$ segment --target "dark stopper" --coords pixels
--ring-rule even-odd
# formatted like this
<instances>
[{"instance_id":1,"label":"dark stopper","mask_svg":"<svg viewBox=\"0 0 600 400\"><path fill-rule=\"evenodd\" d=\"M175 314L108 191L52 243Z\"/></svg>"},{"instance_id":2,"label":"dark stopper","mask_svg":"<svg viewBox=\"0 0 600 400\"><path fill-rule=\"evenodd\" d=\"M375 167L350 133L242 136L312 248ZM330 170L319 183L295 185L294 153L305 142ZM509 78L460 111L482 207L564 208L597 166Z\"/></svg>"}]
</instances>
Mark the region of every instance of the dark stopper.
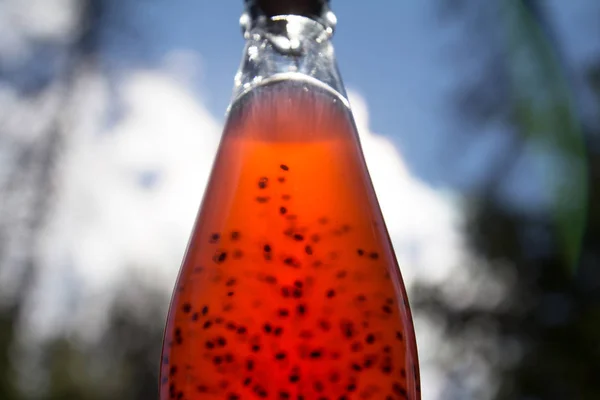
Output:
<instances>
[{"instance_id":1,"label":"dark stopper","mask_svg":"<svg viewBox=\"0 0 600 400\"><path fill-rule=\"evenodd\" d=\"M279 15L298 15L316 19L322 17L328 6L329 0L245 0L246 5L253 17L260 13L270 18L271 17Z\"/></svg>"}]
</instances>

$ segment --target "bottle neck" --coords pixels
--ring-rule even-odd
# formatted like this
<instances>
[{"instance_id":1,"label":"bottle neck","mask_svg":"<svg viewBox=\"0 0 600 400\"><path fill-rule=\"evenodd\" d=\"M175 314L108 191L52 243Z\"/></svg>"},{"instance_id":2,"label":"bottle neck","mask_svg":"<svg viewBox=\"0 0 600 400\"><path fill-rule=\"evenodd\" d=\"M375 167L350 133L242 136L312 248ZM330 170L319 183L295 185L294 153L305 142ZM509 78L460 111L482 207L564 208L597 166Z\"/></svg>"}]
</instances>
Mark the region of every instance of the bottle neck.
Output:
<instances>
[{"instance_id":1,"label":"bottle neck","mask_svg":"<svg viewBox=\"0 0 600 400\"><path fill-rule=\"evenodd\" d=\"M242 16L240 20L246 43L241 64L235 79L232 104L243 95L259 86L281 80L303 80L324 88L332 92L347 105L347 96L336 64L333 47L330 41L336 24L335 16L328 9L319 17L310 17L299 15L282 15L268 16L250 8Z\"/></svg>"}]
</instances>

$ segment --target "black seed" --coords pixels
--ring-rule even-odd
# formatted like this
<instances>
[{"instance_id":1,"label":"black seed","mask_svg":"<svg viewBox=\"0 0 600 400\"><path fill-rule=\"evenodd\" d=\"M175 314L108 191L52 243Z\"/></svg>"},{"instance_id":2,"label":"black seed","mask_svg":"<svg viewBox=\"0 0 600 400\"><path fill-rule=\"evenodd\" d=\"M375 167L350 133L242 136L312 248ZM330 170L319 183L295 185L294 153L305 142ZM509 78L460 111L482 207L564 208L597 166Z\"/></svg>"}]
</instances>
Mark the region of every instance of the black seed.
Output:
<instances>
[{"instance_id":1,"label":"black seed","mask_svg":"<svg viewBox=\"0 0 600 400\"><path fill-rule=\"evenodd\" d=\"M301 304L297 306L297 310L298 314L303 315L306 313L306 306L302 304Z\"/></svg>"},{"instance_id":2,"label":"black seed","mask_svg":"<svg viewBox=\"0 0 600 400\"><path fill-rule=\"evenodd\" d=\"M284 259L284 263L289 266L294 267L299 267L300 265L298 261L297 261L292 257L288 257Z\"/></svg>"},{"instance_id":3,"label":"black seed","mask_svg":"<svg viewBox=\"0 0 600 400\"><path fill-rule=\"evenodd\" d=\"M359 364L355 363L353 363L352 362L351 367L353 370L358 372L362 370L362 368Z\"/></svg>"},{"instance_id":4,"label":"black seed","mask_svg":"<svg viewBox=\"0 0 600 400\"><path fill-rule=\"evenodd\" d=\"M383 307L382 305L382 311L386 313L386 314L390 314L392 313L392 309L388 305L384 305Z\"/></svg>"},{"instance_id":5,"label":"black seed","mask_svg":"<svg viewBox=\"0 0 600 400\"><path fill-rule=\"evenodd\" d=\"M376 360L376 356L372 355L367 355L369 356L366 356L363 364L364 368L369 368L373 366Z\"/></svg>"},{"instance_id":6,"label":"black seed","mask_svg":"<svg viewBox=\"0 0 600 400\"><path fill-rule=\"evenodd\" d=\"M257 202L262 204L268 202L270 198L269 196L257 196L256 199Z\"/></svg>"},{"instance_id":7,"label":"black seed","mask_svg":"<svg viewBox=\"0 0 600 400\"><path fill-rule=\"evenodd\" d=\"M271 325L268 323L267 323L263 326L263 330L268 334L271 333L272 329Z\"/></svg>"},{"instance_id":8,"label":"black seed","mask_svg":"<svg viewBox=\"0 0 600 400\"><path fill-rule=\"evenodd\" d=\"M233 240L234 241L239 239L240 237L240 232L236 231L232 231L231 234L231 240Z\"/></svg>"},{"instance_id":9,"label":"black seed","mask_svg":"<svg viewBox=\"0 0 600 400\"><path fill-rule=\"evenodd\" d=\"M261 177L258 182L258 187L261 189L265 189L267 187L268 183L268 178L266 177Z\"/></svg>"},{"instance_id":10,"label":"black seed","mask_svg":"<svg viewBox=\"0 0 600 400\"><path fill-rule=\"evenodd\" d=\"M282 206L279 210L280 214L282 214L282 215L287 213L287 208Z\"/></svg>"},{"instance_id":11,"label":"black seed","mask_svg":"<svg viewBox=\"0 0 600 400\"><path fill-rule=\"evenodd\" d=\"M405 398L407 397L407 393L405 388L401 386L401 384L397 382L395 382L392 386L392 388L393 392L397 395Z\"/></svg>"},{"instance_id":12,"label":"black seed","mask_svg":"<svg viewBox=\"0 0 600 400\"><path fill-rule=\"evenodd\" d=\"M228 396L228 400L239 400L240 398L240 396L234 393L230 393Z\"/></svg>"},{"instance_id":13,"label":"black seed","mask_svg":"<svg viewBox=\"0 0 600 400\"><path fill-rule=\"evenodd\" d=\"M294 286L297 288L302 288L303 286L303 285L302 281L298 280L297 279L294 283Z\"/></svg>"},{"instance_id":14,"label":"black seed","mask_svg":"<svg viewBox=\"0 0 600 400\"><path fill-rule=\"evenodd\" d=\"M219 365L221 364L223 360L222 357L217 355L213 357L213 362L215 365Z\"/></svg>"},{"instance_id":15,"label":"black seed","mask_svg":"<svg viewBox=\"0 0 600 400\"><path fill-rule=\"evenodd\" d=\"M204 385L200 385L197 387L197 391L201 393L205 393L208 392L208 387Z\"/></svg>"},{"instance_id":16,"label":"black seed","mask_svg":"<svg viewBox=\"0 0 600 400\"><path fill-rule=\"evenodd\" d=\"M330 374L329 380L331 383L335 383L339 382L340 378L340 374L338 372L334 371Z\"/></svg>"},{"instance_id":17,"label":"black seed","mask_svg":"<svg viewBox=\"0 0 600 400\"><path fill-rule=\"evenodd\" d=\"M205 305L202 309L202 311L201 309L202 315L206 315L207 314L209 309L208 310L208 306Z\"/></svg>"},{"instance_id":18,"label":"black seed","mask_svg":"<svg viewBox=\"0 0 600 400\"><path fill-rule=\"evenodd\" d=\"M233 322L231 321L226 324L226 329L231 330L236 330L237 328L236 324Z\"/></svg>"},{"instance_id":19,"label":"black seed","mask_svg":"<svg viewBox=\"0 0 600 400\"><path fill-rule=\"evenodd\" d=\"M297 299L301 298L303 293L301 289L295 288L294 289L292 293L292 296L296 299Z\"/></svg>"},{"instance_id":20,"label":"black seed","mask_svg":"<svg viewBox=\"0 0 600 400\"><path fill-rule=\"evenodd\" d=\"M293 236L294 240L298 241L302 241L304 240L304 236L300 234L294 234Z\"/></svg>"},{"instance_id":21,"label":"black seed","mask_svg":"<svg viewBox=\"0 0 600 400\"><path fill-rule=\"evenodd\" d=\"M190 303L184 303L182 307L182 309L184 313L188 313L190 312L192 307Z\"/></svg>"},{"instance_id":22,"label":"black seed","mask_svg":"<svg viewBox=\"0 0 600 400\"><path fill-rule=\"evenodd\" d=\"M276 327L273 332L274 335L276 336L280 336L282 334L283 330L283 328L281 327Z\"/></svg>"},{"instance_id":23,"label":"black seed","mask_svg":"<svg viewBox=\"0 0 600 400\"><path fill-rule=\"evenodd\" d=\"M254 361L252 359L248 359L246 363L246 366L247 370L252 371L254 368Z\"/></svg>"},{"instance_id":24,"label":"black seed","mask_svg":"<svg viewBox=\"0 0 600 400\"><path fill-rule=\"evenodd\" d=\"M371 344L373 344L375 341L375 336L372 334L368 334L365 339L366 343Z\"/></svg>"},{"instance_id":25,"label":"black seed","mask_svg":"<svg viewBox=\"0 0 600 400\"><path fill-rule=\"evenodd\" d=\"M275 354L275 359L278 360L282 360L286 358L286 356L285 352L279 352Z\"/></svg>"},{"instance_id":26,"label":"black seed","mask_svg":"<svg viewBox=\"0 0 600 400\"><path fill-rule=\"evenodd\" d=\"M281 317L285 317L289 316L289 311L286 309L279 309L278 311L278 315Z\"/></svg>"},{"instance_id":27,"label":"black seed","mask_svg":"<svg viewBox=\"0 0 600 400\"><path fill-rule=\"evenodd\" d=\"M269 244L265 244L263 247L264 252L268 253L272 251L270 250L272 250L270 245Z\"/></svg>"},{"instance_id":28,"label":"black seed","mask_svg":"<svg viewBox=\"0 0 600 400\"><path fill-rule=\"evenodd\" d=\"M226 282L226 286L230 287L231 286L235 285L236 283L237 282L235 278L231 278Z\"/></svg>"},{"instance_id":29,"label":"black seed","mask_svg":"<svg viewBox=\"0 0 600 400\"><path fill-rule=\"evenodd\" d=\"M362 343L358 342L353 342L351 346L351 350L354 352L358 352L362 351L363 347Z\"/></svg>"},{"instance_id":30,"label":"black seed","mask_svg":"<svg viewBox=\"0 0 600 400\"><path fill-rule=\"evenodd\" d=\"M364 255L364 251L363 249L359 249L358 248L357 253L359 256L363 256Z\"/></svg>"},{"instance_id":31,"label":"black seed","mask_svg":"<svg viewBox=\"0 0 600 400\"><path fill-rule=\"evenodd\" d=\"M227 342L225 338L221 336L216 339L219 346L222 347L226 346Z\"/></svg>"},{"instance_id":32,"label":"black seed","mask_svg":"<svg viewBox=\"0 0 600 400\"><path fill-rule=\"evenodd\" d=\"M315 234L311 235L311 240L315 243L319 242L320 240L320 236L318 234Z\"/></svg>"},{"instance_id":33,"label":"black seed","mask_svg":"<svg viewBox=\"0 0 600 400\"><path fill-rule=\"evenodd\" d=\"M245 386L247 386L251 383L252 379L251 377L247 377L243 382L244 387Z\"/></svg>"},{"instance_id":34,"label":"black seed","mask_svg":"<svg viewBox=\"0 0 600 400\"><path fill-rule=\"evenodd\" d=\"M278 177L278 182L283 183L284 183L286 179L284 178L286 177Z\"/></svg>"},{"instance_id":35,"label":"black seed","mask_svg":"<svg viewBox=\"0 0 600 400\"><path fill-rule=\"evenodd\" d=\"M257 352L260 351L260 345L256 344L253 344L251 348L253 352Z\"/></svg>"},{"instance_id":36,"label":"black seed","mask_svg":"<svg viewBox=\"0 0 600 400\"><path fill-rule=\"evenodd\" d=\"M171 366L169 374L170 376L174 376L177 372L177 366Z\"/></svg>"},{"instance_id":37,"label":"black seed","mask_svg":"<svg viewBox=\"0 0 600 400\"><path fill-rule=\"evenodd\" d=\"M331 324L326 320L320 320L319 323L320 328L324 331L329 331L331 327Z\"/></svg>"},{"instance_id":38,"label":"black seed","mask_svg":"<svg viewBox=\"0 0 600 400\"><path fill-rule=\"evenodd\" d=\"M290 296L290 291L289 287L285 286L281 288L281 293L284 298L286 298Z\"/></svg>"},{"instance_id":39,"label":"black seed","mask_svg":"<svg viewBox=\"0 0 600 400\"><path fill-rule=\"evenodd\" d=\"M227 295L229 297L233 296L234 294L234 292L228 292Z\"/></svg>"},{"instance_id":40,"label":"black seed","mask_svg":"<svg viewBox=\"0 0 600 400\"><path fill-rule=\"evenodd\" d=\"M299 381L300 377L296 374L293 374L289 376L289 380L291 383L295 383Z\"/></svg>"},{"instance_id":41,"label":"black seed","mask_svg":"<svg viewBox=\"0 0 600 400\"><path fill-rule=\"evenodd\" d=\"M376 252L371 252L369 255L370 258L374 260L379 258L379 254Z\"/></svg>"},{"instance_id":42,"label":"black seed","mask_svg":"<svg viewBox=\"0 0 600 400\"><path fill-rule=\"evenodd\" d=\"M313 350L312 352L311 350L310 357L313 358L320 358L322 355L322 351L320 350Z\"/></svg>"},{"instance_id":43,"label":"black seed","mask_svg":"<svg viewBox=\"0 0 600 400\"><path fill-rule=\"evenodd\" d=\"M191 318L194 322L198 320L199 318L199 314L200 313L197 312L193 313Z\"/></svg>"},{"instance_id":44,"label":"black seed","mask_svg":"<svg viewBox=\"0 0 600 400\"><path fill-rule=\"evenodd\" d=\"M313 386L316 392L322 392L324 390L324 386L322 382L318 381L317 381L315 382L314 382Z\"/></svg>"},{"instance_id":45,"label":"black seed","mask_svg":"<svg viewBox=\"0 0 600 400\"><path fill-rule=\"evenodd\" d=\"M397 331L396 334L396 339L400 341L404 340L403 339L403 336L401 332L399 331Z\"/></svg>"},{"instance_id":46,"label":"black seed","mask_svg":"<svg viewBox=\"0 0 600 400\"><path fill-rule=\"evenodd\" d=\"M289 170L289 167L287 165L283 164L281 164L280 167L282 170L287 171Z\"/></svg>"},{"instance_id":47,"label":"black seed","mask_svg":"<svg viewBox=\"0 0 600 400\"><path fill-rule=\"evenodd\" d=\"M205 347L208 349L213 349L215 346L213 342L212 341L208 341L205 343Z\"/></svg>"},{"instance_id":48,"label":"black seed","mask_svg":"<svg viewBox=\"0 0 600 400\"><path fill-rule=\"evenodd\" d=\"M253 390L258 396L262 398L266 398L268 397L268 393L263 387L259 385L255 385L253 389Z\"/></svg>"},{"instance_id":49,"label":"black seed","mask_svg":"<svg viewBox=\"0 0 600 400\"><path fill-rule=\"evenodd\" d=\"M212 235L211 233L210 240L209 238L210 243L216 243L218 242L220 238L220 234L218 233L213 233Z\"/></svg>"},{"instance_id":50,"label":"black seed","mask_svg":"<svg viewBox=\"0 0 600 400\"><path fill-rule=\"evenodd\" d=\"M309 330L302 330L299 335L301 339L311 339L314 337L313 333Z\"/></svg>"},{"instance_id":51,"label":"black seed","mask_svg":"<svg viewBox=\"0 0 600 400\"><path fill-rule=\"evenodd\" d=\"M213 257L213 261L216 263L222 263L226 260L227 254L225 251L217 251Z\"/></svg>"},{"instance_id":52,"label":"black seed","mask_svg":"<svg viewBox=\"0 0 600 400\"><path fill-rule=\"evenodd\" d=\"M340 329L343 335L347 338L352 338L354 335L355 331L353 322L349 320L342 320L340 323Z\"/></svg>"},{"instance_id":53,"label":"black seed","mask_svg":"<svg viewBox=\"0 0 600 400\"><path fill-rule=\"evenodd\" d=\"M312 247L310 245L306 245L308 246L305 246L305 251L308 255L312 255L313 253Z\"/></svg>"},{"instance_id":54,"label":"black seed","mask_svg":"<svg viewBox=\"0 0 600 400\"><path fill-rule=\"evenodd\" d=\"M331 298L335 296L335 291L336 290L330 289L326 292L326 297Z\"/></svg>"},{"instance_id":55,"label":"black seed","mask_svg":"<svg viewBox=\"0 0 600 400\"><path fill-rule=\"evenodd\" d=\"M211 328L210 327L212 324L212 322L210 321L206 321L203 326L204 330L205 329Z\"/></svg>"}]
</instances>

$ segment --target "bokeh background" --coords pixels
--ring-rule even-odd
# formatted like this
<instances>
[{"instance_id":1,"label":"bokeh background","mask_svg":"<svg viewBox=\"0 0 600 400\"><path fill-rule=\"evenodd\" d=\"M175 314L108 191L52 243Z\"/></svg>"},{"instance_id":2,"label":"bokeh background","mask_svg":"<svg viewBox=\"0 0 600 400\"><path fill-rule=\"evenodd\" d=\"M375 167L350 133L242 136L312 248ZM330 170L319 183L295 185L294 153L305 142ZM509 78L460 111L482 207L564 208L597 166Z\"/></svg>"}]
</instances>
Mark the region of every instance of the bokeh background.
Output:
<instances>
[{"instance_id":1,"label":"bokeh background","mask_svg":"<svg viewBox=\"0 0 600 400\"><path fill-rule=\"evenodd\" d=\"M408 288L414 313L421 361L423 399L600 399L600 2L594 0L332 1L339 22L334 42L342 75L348 87L366 157ZM163 324L170 295L219 140L243 46L238 20L243 8L241 0L0 0L0 399L155 400Z\"/></svg>"}]
</instances>

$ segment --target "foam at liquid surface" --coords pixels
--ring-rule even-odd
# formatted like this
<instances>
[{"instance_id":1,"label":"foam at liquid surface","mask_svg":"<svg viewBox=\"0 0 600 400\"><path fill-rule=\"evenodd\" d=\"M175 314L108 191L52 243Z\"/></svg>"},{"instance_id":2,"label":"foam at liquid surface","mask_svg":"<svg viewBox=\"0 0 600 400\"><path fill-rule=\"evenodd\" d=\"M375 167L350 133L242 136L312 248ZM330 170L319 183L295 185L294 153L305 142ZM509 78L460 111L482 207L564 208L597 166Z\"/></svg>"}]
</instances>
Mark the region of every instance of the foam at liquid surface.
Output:
<instances>
[{"instance_id":1,"label":"foam at liquid surface","mask_svg":"<svg viewBox=\"0 0 600 400\"><path fill-rule=\"evenodd\" d=\"M348 111L332 95L313 89L307 91L298 84L279 83L249 95L232 109L203 203L174 292L166 330L161 371L161 399L391 399L420 399L414 332L403 285Z\"/></svg>"}]
</instances>

